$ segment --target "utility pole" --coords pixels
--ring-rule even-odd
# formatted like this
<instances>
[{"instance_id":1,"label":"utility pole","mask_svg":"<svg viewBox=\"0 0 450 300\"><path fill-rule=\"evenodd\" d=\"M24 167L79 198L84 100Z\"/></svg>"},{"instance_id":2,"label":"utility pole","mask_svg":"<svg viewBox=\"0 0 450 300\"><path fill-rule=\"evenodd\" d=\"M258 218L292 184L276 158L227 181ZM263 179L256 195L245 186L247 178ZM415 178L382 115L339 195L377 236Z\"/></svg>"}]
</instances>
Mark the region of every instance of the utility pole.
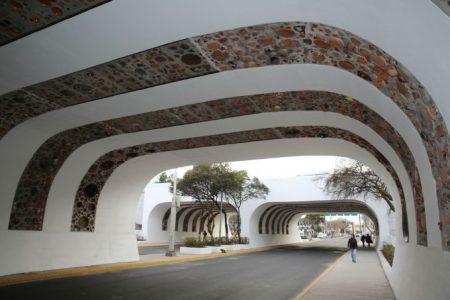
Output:
<instances>
[{"instance_id":1,"label":"utility pole","mask_svg":"<svg viewBox=\"0 0 450 300\"><path fill-rule=\"evenodd\" d=\"M166 256L176 256L175 247L175 229L176 221L177 199L177 169L175 169L174 176L173 195L171 207L170 218L170 222L169 233L170 231L169 248L167 252L166 251Z\"/></svg>"},{"instance_id":2,"label":"utility pole","mask_svg":"<svg viewBox=\"0 0 450 300\"><path fill-rule=\"evenodd\" d=\"M359 212L358 214L359 222L359 226L361 234L361 237L363 233L361 221L361 216Z\"/></svg>"}]
</instances>

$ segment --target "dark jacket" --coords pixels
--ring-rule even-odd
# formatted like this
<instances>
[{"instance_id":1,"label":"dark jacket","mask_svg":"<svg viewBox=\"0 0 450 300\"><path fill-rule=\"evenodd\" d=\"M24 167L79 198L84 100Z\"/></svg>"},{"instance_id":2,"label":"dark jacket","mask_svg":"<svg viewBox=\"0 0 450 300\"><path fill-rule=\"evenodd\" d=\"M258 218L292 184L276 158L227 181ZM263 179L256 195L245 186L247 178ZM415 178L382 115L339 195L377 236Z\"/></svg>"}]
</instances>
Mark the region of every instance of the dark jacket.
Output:
<instances>
[{"instance_id":1,"label":"dark jacket","mask_svg":"<svg viewBox=\"0 0 450 300\"><path fill-rule=\"evenodd\" d=\"M357 240L356 239L352 237L352 239L351 237L348 241L348 247L351 249L356 249L358 248L357 244Z\"/></svg>"}]
</instances>

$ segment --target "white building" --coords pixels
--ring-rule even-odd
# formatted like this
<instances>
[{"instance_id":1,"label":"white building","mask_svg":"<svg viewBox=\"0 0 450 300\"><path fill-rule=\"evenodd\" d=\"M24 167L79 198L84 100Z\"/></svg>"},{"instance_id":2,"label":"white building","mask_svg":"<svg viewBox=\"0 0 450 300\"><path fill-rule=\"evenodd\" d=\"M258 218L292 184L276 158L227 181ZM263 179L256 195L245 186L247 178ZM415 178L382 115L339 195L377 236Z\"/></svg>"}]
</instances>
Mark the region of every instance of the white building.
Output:
<instances>
[{"instance_id":1,"label":"white building","mask_svg":"<svg viewBox=\"0 0 450 300\"><path fill-rule=\"evenodd\" d=\"M322 190L319 183L315 181L313 176L300 176L296 177L266 180L263 182L271 189L267 199L253 199L243 204L241 209L242 225L242 236L250 237L250 243L252 247L279 244L301 242L297 224L303 213L316 213L337 212L346 213L359 212L364 213L373 218L379 229L378 247L382 247L384 242L396 244L395 231L395 214L389 211L388 205L383 200L363 199L348 199L352 201L334 200ZM172 195L169 191L169 183L148 183L139 202L137 215L143 217L136 222L141 229L136 231L138 235L143 237L150 244L167 244L169 239L168 225ZM201 212L199 208L195 208L192 199L184 196L177 214L176 242L181 243L185 237L197 237L201 224L199 216ZM215 230L214 235L218 236L220 220L218 214L215 219ZM224 222L222 222L222 236L225 232ZM228 218L232 216L233 212L229 212ZM195 230L191 230L194 224Z\"/></svg>"}]
</instances>

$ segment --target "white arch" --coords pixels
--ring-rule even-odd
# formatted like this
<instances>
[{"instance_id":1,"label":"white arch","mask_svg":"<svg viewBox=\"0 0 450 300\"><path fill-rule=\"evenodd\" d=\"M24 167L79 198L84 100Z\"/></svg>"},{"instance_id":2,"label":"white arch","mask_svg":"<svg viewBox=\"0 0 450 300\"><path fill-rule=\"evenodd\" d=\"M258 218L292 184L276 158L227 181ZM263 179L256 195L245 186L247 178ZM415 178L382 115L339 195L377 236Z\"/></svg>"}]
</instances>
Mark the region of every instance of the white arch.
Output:
<instances>
[{"instance_id":1,"label":"white arch","mask_svg":"<svg viewBox=\"0 0 450 300\"><path fill-rule=\"evenodd\" d=\"M195 3L180 1L174 11L172 2L155 0L132 6L124 1L115 1L0 48L0 93L61 75L137 51L146 49L178 39L218 30L270 22L290 20L314 21L340 27L376 44L396 58L422 82L435 101L450 130L450 108L447 104L450 87L447 82L450 77L450 41L447 37L450 26L450 19L434 6L431 1L417 0L379 1L372 3L357 0L339 1L328 0L300 1L281 0L262 3L258 0L218 2L199 0ZM97 102L66 109L30 120L14 129L0 143L0 164L4 170L0 184L2 199L0 206L0 233L2 244L0 272L27 271L130 259L130 251L120 248L135 241L125 232L106 231L97 234L95 244L90 233L70 233L70 241L65 244L60 241L68 240L66 227L57 227L62 223L56 220L46 220L44 232L8 232L7 226L16 184L22 171L32 154L45 139L61 130L114 115L132 113L125 107L146 108L140 112L149 111L162 106L152 104L157 101L171 107L186 102L225 97L229 94L251 94L244 91L282 91L284 85L293 85L297 91L304 81L312 89L339 91L364 101L379 113L400 132L410 147L416 160L422 181L427 217L429 247L420 247L412 244L400 246L397 250L396 261L389 277L398 299L428 299L432 294L438 299L445 299L450 292L450 253L442 251L439 244L439 232L434 221L438 219L435 186L426 153L416 131L392 103L366 83L345 73L318 66L278 66L218 74L150 89L148 93L139 93ZM89 243L95 253L103 253L102 257L67 257L79 243ZM63 169L57 180L64 184L69 178L78 182L86 166L81 160L80 166L67 164L76 171L70 176ZM208 151L192 152L184 152L187 157L174 157L175 162L201 161L200 153L213 157ZM116 177L136 170L137 159L118 169L108 184ZM103 153L102 146L96 144L91 148L93 156L77 156L88 160ZM55 188L52 202L59 197L64 201L63 189ZM105 109L102 117L89 111ZM38 245L32 255L27 251L32 245ZM130 15L134 18L117 18L118 14ZM148 11L157 11L151 19L147 17ZM17 257L28 257L29 261L17 261ZM286 76L275 75L280 69ZM205 97L209 94L217 97Z\"/></svg>"},{"instance_id":2,"label":"white arch","mask_svg":"<svg viewBox=\"0 0 450 300\"><path fill-rule=\"evenodd\" d=\"M434 182L428 179L433 178L426 151L416 130L406 117L393 102L370 84L352 74L333 67L310 65L287 65L241 70L216 74L175 83L146 90L132 93L126 104L121 99L114 97L112 101L106 99L72 107L59 111L49 113L32 119L14 128L0 143L0 162L10 171L7 178L0 183L4 192L0 213L0 228L7 228L8 221L16 186L24 167L34 152L43 140L63 129L87 123L87 118L78 118L80 114L85 114L88 106L93 112L86 116L97 119L106 119L133 113L145 111L198 102L207 99L276 91L305 89L320 90L325 90L353 96L380 114L399 131L410 148L416 160L422 181L427 217L427 224L430 246L440 246L440 235L433 221L438 219L438 210ZM144 133L137 133L127 136L128 144L133 143L134 137ZM168 135L164 128L156 131L161 138ZM101 155L101 151L94 150L93 156ZM158 99L158 102L150 102L146 99ZM222 83L221 88L217 88L220 81ZM223 122L220 126L227 130ZM273 78L280 78L275 82ZM26 140L27 146L23 145Z\"/></svg>"},{"instance_id":3,"label":"white arch","mask_svg":"<svg viewBox=\"0 0 450 300\"><path fill-rule=\"evenodd\" d=\"M232 0L226 2L202 0L170 2L154 0L150 0L130 6L126 1L113 1L2 47L0 51L0 94L28 85L46 80L130 54L178 40L217 31L258 24L288 21L303 21L318 22L338 27L353 33L375 44L397 59L414 74L425 85L440 109L450 129L450 107L446 104L450 89L446 79L450 77L450 42L447 38L450 26L450 19L430 1L416 0L379 1L375 3L367 3L356 0L348 0L343 3L330 0L304 1L293 1L289 0L269 1L250 0L246 1ZM154 12L149 18L148 12Z\"/></svg>"},{"instance_id":4,"label":"white arch","mask_svg":"<svg viewBox=\"0 0 450 300\"><path fill-rule=\"evenodd\" d=\"M215 134L224 132L223 128L235 127L233 131L280 126L305 125L327 125L332 126L339 123L337 127L354 132L369 141L385 155L402 178L401 171L405 172L403 166L396 155L386 142L370 129L361 123L349 118L334 113L314 112L285 112L273 114L264 114L228 119L212 122L176 127L164 130L166 140ZM130 145L129 134L106 139L110 142L99 141L87 144L73 153L62 167L50 191L44 224L44 230L58 230L58 228L69 228L73 204L73 197L81 178L92 163L96 160L100 153L104 153L114 149ZM139 144L145 142L158 141L160 137L158 130L134 134L133 144ZM96 231L103 230L102 220L98 215L96 223ZM405 175L402 182L407 193L409 181ZM414 206L410 200L409 214L414 215ZM98 214L101 207L106 204L102 203L103 193L99 200ZM117 224L104 225L104 230L114 228ZM415 222L411 218L412 226L415 233ZM113 186L122 186L117 181ZM212 152L204 156L215 156Z\"/></svg>"},{"instance_id":5,"label":"white arch","mask_svg":"<svg viewBox=\"0 0 450 300\"><path fill-rule=\"evenodd\" d=\"M252 245L257 246L284 244L302 242L296 229L297 222L303 213L299 212L290 220L289 225L290 230L288 235L272 234L259 234L259 221L262 214L268 207L278 204L293 204L305 202L311 203L335 201L338 206L339 200L332 199L317 187L309 182L304 183L300 181L303 186L308 188L304 192L296 194L296 201L287 195L288 200L280 198L266 201L251 201L257 203L250 203L245 208L243 212L245 215L242 234L250 237ZM352 201L358 202L369 208L377 219L379 228L379 235L378 239L382 241L377 247L381 247L383 242L390 242L396 244L401 241L401 236L391 237L390 226L395 214L389 215L389 207L382 201L371 199L355 199ZM299 184L297 178L289 178L287 185L294 183ZM310 193L320 195L324 198L312 198ZM272 198L269 193L269 198Z\"/></svg>"}]
</instances>

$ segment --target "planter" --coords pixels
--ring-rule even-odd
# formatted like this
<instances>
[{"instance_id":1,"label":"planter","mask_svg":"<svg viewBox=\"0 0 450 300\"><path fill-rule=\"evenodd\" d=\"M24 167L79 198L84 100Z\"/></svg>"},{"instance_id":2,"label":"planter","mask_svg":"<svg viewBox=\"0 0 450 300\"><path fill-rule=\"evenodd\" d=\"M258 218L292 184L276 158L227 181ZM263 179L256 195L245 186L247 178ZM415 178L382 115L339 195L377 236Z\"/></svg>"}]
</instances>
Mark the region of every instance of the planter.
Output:
<instances>
[{"instance_id":1,"label":"planter","mask_svg":"<svg viewBox=\"0 0 450 300\"><path fill-rule=\"evenodd\" d=\"M207 246L207 249L208 247L211 251L211 253L219 253L222 251L219 249L224 249L220 247L222 246Z\"/></svg>"},{"instance_id":2,"label":"planter","mask_svg":"<svg viewBox=\"0 0 450 300\"><path fill-rule=\"evenodd\" d=\"M220 248L225 249L227 251L233 251L240 250L241 248L239 244L233 244L231 245L221 245Z\"/></svg>"},{"instance_id":3,"label":"planter","mask_svg":"<svg viewBox=\"0 0 450 300\"><path fill-rule=\"evenodd\" d=\"M195 255L204 254L210 254L212 253L211 248L207 247L202 248L190 247L180 247L180 254L191 254Z\"/></svg>"}]
</instances>

